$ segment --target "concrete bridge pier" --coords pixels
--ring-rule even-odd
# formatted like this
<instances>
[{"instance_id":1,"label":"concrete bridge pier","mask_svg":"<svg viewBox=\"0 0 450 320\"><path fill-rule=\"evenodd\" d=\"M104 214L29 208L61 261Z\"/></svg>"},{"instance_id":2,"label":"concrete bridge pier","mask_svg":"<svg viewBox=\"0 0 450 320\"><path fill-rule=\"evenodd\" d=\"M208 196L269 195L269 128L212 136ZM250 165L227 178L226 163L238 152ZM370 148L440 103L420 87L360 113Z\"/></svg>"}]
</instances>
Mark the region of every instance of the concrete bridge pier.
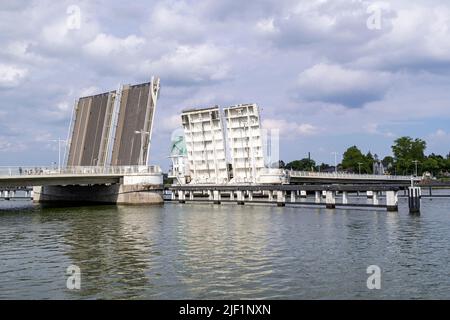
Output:
<instances>
[{"instance_id":1,"label":"concrete bridge pier","mask_svg":"<svg viewBox=\"0 0 450 320\"><path fill-rule=\"evenodd\" d=\"M234 193L232 190L229 195L231 201L234 201L235 197Z\"/></svg>"},{"instance_id":2,"label":"concrete bridge pier","mask_svg":"<svg viewBox=\"0 0 450 320\"><path fill-rule=\"evenodd\" d=\"M286 192L281 190L278 190L277 193L277 206L282 207L284 207L286 202Z\"/></svg>"},{"instance_id":3,"label":"concrete bridge pier","mask_svg":"<svg viewBox=\"0 0 450 320\"><path fill-rule=\"evenodd\" d=\"M187 202L185 200L185 191L181 190L179 190L178 193L178 197L179 203L183 203Z\"/></svg>"},{"instance_id":4,"label":"concrete bridge pier","mask_svg":"<svg viewBox=\"0 0 450 320\"><path fill-rule=\"evenodd\" d=\"M326 208L329 209L335 209L336 207L336 201L335 192L331 191L326 191Z\"/></svg>"},{"instance_id":5,"label":"concrete bridge pier","mask_svg":"<svg viewBox=\"0 0 450 320\"><path fill-rule=\"evenodd\" d=\"M5 190L3 194L4 194L3 197L5 200L10 200L10 194L8 190Z\"/></svg>"},{"instance_id":6,"label":"concrete bridge pier","mask_svg":"<svg viewBox=\"0 0 450 320\"><path fill-rule=\"evenodd\" d=\"M296 200L297 195L296 191L291 191L290 193L291 197L291 201L289 202L294 203L296 202Z\"/></svg>"},{"instance_id":7,"label":"concrete bridge pier","mask_svg":"<svg viewBox=\"0 0 450 320\"><path fill-rule=\"evenodd\" d=\"M372 195L373 203L374 205L378 205L379 203L379 197L378 192L373 192L372 190Z\"/></svg>"},{"instance_id":8,"label":"concrete bridge pier","mask_svg":"<svg viewBox=\"0 0 450 320\"><path fill-rule=\"evenodd\" d=\"M36 202L89 203L114 204L163 204L163 181L162 174L154 174L148 175L136 174L126 175L120 179L120 183L87 185L65 185L39 186L33 188L33 201ZM177 193L181 200L185 200L184 190L183 193ZM176 200L176 192L172 192L172 199Z\"/></svg>"},{"instance_id":9,"label":"concrete bridge pier","mask_svg":"<svg viewBox=\"0 0 450 320\"><path fill-rule=\"evenodd\" d=\"M398 212L398 192L394 191L387 191L386 194L386 199L387 211L392 212Z\"/></svg>"},{"instance_id":10,"label":"concrete bridge pier","mask_svg":"<svg viewBox=\"0 0 450 320\"><path fill-rule=\"evenodd\" d=\"M274 198L273 191L270 190L266 193L268 193L268 197L269 201L273 202L274 200Z\"/></svg>"},{"instance_id":11,"label":"concrete bridge pier","mask_svg":"<svg viewBox=\"0 0 450 320\"><path fill-rule=\"evenodd\" d=\"M195 192L191 191L189 193L189 200L192 200L190 201L194 200L194 193Z\"/></svg>"},{"instance_id":12,"label":"concrete bridge pier","mask_svg":"<svg viewBox=\"0 0 450 320\"><path fill-rule=\"evenodd\" d=\"M244 205L245 203L244 199L244 195L243 191L239 190L237 192L236 190L237 200L237 204L240 205Z\"/></svg>"},{"instance_id":13,"label":"concrete bridge pier","mask_svg":"<svg viewBox=\"0 0 450 320\"><path fill-rule=\"evenodd\" d=\"M214 190L213 193L213 200L214 198L213 203L216 204L221 204L221 196L220 191L216 190Z\"/></svg>"},{"instance_id":14,"label":"concrete bridge pier","mask_svg":"<svg viewBox=\"0 0 450 320\"><path fill-rule=\"evenodd\" d=\"M315 203L317 203L317 204L321 203L321 192L319 191L315 191Z\"/></svg>"},{"instance_id":15,"label":"concrete bridge pier","mask_svg":"<svg viewBox=\"0 0 450 320\"><path fill-rule=\"evenodd\" d=\"M348 192L344 191L342 194L342 203L344 204L348 204Z\"/></svg>"},{"instance_id":16,"label":"concrete bridge pier","mask_svg":"<svg viewBox=\"0 0 450 320\"><path fill-rule=\"evenodd\" d=\"M248 191L248 199L249 201L253 201L253 191Z\"/></svg>"}]
</instances>

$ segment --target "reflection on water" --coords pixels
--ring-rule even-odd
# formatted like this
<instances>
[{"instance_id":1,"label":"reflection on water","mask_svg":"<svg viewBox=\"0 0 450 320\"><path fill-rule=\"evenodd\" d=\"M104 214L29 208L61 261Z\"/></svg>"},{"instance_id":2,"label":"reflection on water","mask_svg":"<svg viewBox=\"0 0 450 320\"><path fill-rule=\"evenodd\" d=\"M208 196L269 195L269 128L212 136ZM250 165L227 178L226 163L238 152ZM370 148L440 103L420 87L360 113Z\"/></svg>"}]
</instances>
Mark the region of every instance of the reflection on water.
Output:
<instances>
[{"instance_id":1,"label":"reflection on water","mask_svg":"<svg viewBox=\"0 0 450 320\"><path fill-rule=\"evenodd\" d=\"M395 213L367 210L330 210L314 208L282 208L267 206L246 206L197 204L193 205L168 204L154 207L115 206L52 208L33 205L28 202L0 202L0 298L89 299L196 299L230 298L243 299L268 299L423 298L450 298L449 273L450 202L445 199L424 199L422 216L411 216L405 211ZM379 265L382 270L382 290L368 291L366 268L370 265ZM81 291L66 290L66 269L70 264L81 267ZM406 207L402 198L401 209Z\"/></svg>"}]
</instances>

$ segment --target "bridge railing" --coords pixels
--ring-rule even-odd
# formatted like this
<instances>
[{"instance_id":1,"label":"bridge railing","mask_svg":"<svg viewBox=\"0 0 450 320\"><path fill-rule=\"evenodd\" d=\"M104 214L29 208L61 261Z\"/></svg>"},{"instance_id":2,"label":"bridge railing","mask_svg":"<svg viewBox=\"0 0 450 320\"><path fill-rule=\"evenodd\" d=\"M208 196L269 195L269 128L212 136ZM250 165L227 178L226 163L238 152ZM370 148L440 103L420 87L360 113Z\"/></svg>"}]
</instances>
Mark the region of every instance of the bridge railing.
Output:
<instances>
[{"instance_id":1,"label":"bridge railing","mask_svg":"<svg viewBox=\"0 0 450 320\"><path fill-rule=\"evenodd\" d=\"M15 167L0 167L0 176L25 176L48 175L110 175L133 174L154 174L161 173L161 168L158 166L116 166L98 167L94 166L90 167L86 166L64 167L59 169L54 167L36 166L21 167L17 166Z\"/></svg>"},{"instance_id":2,"label":"bridge railing","mask_svg":"<svg viewBox=\"0 0 450 320\"><path fill-rule=\"evenodd\" d=\"M354 174L348 173L338 172L328 173L318 172L298 171L294 171L290 170L292 171L288 171L290 177L299 177L299 178L303 177L324 178L343 179L378 180L400 180L402 181L414 179L415 180L420 179L420 177L407 176L387 175Z\"/></svg>"}]
</instances>

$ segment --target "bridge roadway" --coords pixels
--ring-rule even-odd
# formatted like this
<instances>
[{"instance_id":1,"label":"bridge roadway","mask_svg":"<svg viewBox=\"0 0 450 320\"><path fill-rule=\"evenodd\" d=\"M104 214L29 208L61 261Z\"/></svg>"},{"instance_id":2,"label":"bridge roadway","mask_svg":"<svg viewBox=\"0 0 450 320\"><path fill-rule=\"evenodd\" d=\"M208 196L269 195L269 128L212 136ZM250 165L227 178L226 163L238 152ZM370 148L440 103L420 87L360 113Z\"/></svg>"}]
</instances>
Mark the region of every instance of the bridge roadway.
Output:
<instances>
[{"instance_id":1,"label":"bridge roadway","mask_svg":"<svg viewBox=\"0 0 450 320\"><path fill-rule=\"evenodd\" d=\"M26 168L22 167L6 168L0 168L0 189L25 187L42 186L97 185L101 185L118 184L122 182L124 177L136 175L148 176L161 174L160 168L156 166L145 167L139 166L129 166L125 167L72 167L61 169L51 169L38 167Z\"/></svg>"}]
</instances>

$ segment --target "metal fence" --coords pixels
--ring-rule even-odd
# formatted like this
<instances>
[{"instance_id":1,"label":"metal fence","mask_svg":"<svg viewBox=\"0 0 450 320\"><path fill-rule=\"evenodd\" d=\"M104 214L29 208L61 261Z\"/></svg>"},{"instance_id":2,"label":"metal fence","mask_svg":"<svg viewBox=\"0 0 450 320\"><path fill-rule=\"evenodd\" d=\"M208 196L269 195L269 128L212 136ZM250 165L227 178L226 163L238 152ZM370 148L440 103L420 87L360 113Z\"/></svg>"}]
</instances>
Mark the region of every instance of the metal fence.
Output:
<instances>
[{"instance_id":1,"label":"metal fence","mask_svg":"<svg viewBox=\"0 0 450 320\"><path fill-rule=\"evenodd\" d=\"M0 167L0 177L26 176L57 175L114 175L137 174L158 174L162 172L160 166L116 166L98 167L94 166L90 167L83 166L67 167L61 168L38 166L27 166L21 167L18 166L14 167Z\"/></svg>"}]
</instances>

